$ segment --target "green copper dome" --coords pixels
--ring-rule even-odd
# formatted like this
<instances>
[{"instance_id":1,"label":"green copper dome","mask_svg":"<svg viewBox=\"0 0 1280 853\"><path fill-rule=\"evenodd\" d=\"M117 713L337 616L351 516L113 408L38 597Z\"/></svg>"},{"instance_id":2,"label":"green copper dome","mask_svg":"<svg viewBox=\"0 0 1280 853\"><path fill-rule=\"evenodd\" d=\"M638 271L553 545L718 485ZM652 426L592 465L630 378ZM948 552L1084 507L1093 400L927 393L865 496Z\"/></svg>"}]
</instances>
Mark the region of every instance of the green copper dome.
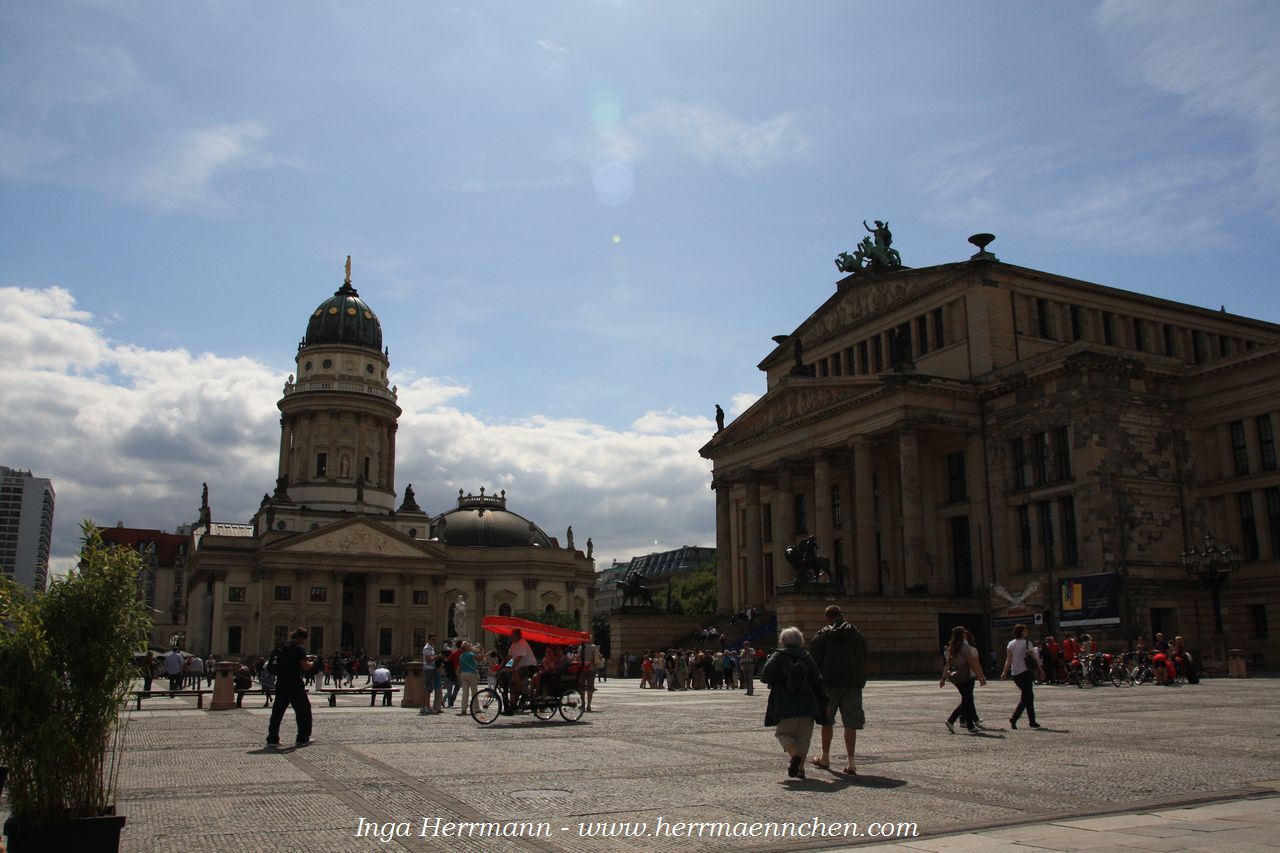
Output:
<instances>
[{"instance_id":1,"label":"green copper dome","mask_svg":"<svg viewBox=\"0 0 1280 853\"><path fill-rule=\"evenodd\" d=\"M306 334L302 343L303 347L326 344L348 344L371 348L377 352L382 352L382 333L379 319L359 296L348 280L333 295L314 310L309 320Z\"/></svg>"}]
</instances>

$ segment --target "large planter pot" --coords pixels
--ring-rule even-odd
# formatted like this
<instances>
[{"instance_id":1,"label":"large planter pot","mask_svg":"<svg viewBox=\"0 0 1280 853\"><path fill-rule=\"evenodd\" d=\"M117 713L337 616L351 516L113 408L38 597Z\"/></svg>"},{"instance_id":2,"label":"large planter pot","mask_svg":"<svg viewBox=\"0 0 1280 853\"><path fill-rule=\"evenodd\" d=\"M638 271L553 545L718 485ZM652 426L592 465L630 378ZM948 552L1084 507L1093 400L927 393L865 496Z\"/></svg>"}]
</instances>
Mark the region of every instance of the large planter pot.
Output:
<instances>
[{"instance_id":1,"label":"large planter pot","mask_svg":"<svg viewBox=\"0 0 1280 853\"><path fill-rule=\"evenodd\" d=\"M73 850L77 853L115 853L119 848L120 834L127 818L113 813L97 817L66 819L52 822L38 829L31 829L11 817L4 824L8 853L46 852L57 850Z\"/></svg>"}]
</instances>

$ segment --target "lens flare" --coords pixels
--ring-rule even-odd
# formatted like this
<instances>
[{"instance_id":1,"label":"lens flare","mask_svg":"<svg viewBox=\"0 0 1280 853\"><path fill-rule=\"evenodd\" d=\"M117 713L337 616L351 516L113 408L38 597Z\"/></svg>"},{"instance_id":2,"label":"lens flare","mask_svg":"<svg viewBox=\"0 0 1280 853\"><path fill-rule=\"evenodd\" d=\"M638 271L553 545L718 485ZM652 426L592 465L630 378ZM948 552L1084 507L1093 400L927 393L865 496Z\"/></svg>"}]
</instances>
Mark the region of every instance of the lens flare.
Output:
<instances>
[{"instance_id":1,"label":"lens flare","mask_svg":"<svg viewBox=\"0 0 1280 853\"><path fill-rule=\"evenodd\" d=\"M630 198L634 189L634 173L630 163L623 158L616 155L608 155L596 161L592 169L592 183L597 197L601 202L611 206L620 206Z\"/></svg>"}]
</instances>

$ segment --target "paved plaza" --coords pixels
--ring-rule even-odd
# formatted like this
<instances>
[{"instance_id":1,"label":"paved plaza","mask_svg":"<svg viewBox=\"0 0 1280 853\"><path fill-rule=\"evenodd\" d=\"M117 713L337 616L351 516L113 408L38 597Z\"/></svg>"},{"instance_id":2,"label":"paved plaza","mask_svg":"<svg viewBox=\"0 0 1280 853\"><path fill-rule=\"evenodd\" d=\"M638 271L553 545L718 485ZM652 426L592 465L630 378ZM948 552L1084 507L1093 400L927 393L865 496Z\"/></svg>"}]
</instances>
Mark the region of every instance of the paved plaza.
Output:
<instances>
[{"instance_id":1,"label":"paved plaza","mask_svg":"<svg viewBox=\"0 0 1280 853\"><path fill-rule=\"evenodd\" d=\"M267 710L197 711L180 699L157 699L130 715L119 807L128 818L122 848L133 851L315 850L608 850L833 849L886 843L885 839L849 836L809 837L814 827L877 822L914 822L920 835L892 840L901 849L1274 849L1280 845L1280 679L1208 680L1197 686L1118 688L1041 687L1036 693L1043 730L1010 730L1006 720L1018 694L1012 683L993 682L976 694L986 733L949 735L942 722L956 701L956 690L921 681L875 681L865 691L868 726L859 739L857 779L809 767L806 781L786 779L784 755L763 723L766 690L750 698L735 691L642 691L635 680L609 680L596 695L598 711L577 723L540 723L525 714L484 727L451 712L425 718L412 709L371 707L359 697L346 697L336 709L314 696L315 743L308 748L264 749ZM546 837L461 839L439 835L481 824L511 828L510 820L547 826ZM756 822L804 836L728 837L714 834ZM358 830L409 833L386 842ZM632 837L592 837L593 832L632 832ZM292 741L292 713L281 734Z\"/></svg>"}]
</instances>

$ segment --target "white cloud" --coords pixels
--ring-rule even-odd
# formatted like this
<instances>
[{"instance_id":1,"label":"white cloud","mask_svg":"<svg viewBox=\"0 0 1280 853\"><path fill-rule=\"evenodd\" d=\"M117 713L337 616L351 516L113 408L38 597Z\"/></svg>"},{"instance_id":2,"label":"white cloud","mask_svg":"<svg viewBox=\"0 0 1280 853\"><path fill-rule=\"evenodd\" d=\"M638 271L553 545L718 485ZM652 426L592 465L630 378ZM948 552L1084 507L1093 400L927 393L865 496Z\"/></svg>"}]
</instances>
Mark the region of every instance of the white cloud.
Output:
<instances>
[{"instance_id":1,"label":"white cloud","mask_svg":"<svg viewBox=\"0 0 1280 853\"><path fill-rule=\"evenodd\" d=\"M740 392L732 396L729 410L729 414L736 416L742 414L764 395L760 393Z\"/></svg>"},{"instance_id":2,"label":"white cloud","mask_svg":"<svg viewBox=\"0 0 1280 853\"><path fill-rule=\"evenodd\" d=\"M649 411L633 422L632 427L635 431L646 434L657 434L684 433L692 432L705 434L713 428L713 422L711 418L680 415L669 410L662 412Z\"/></svg>"},{"instance_id":3,"label":"white cloud","mask_svg":"<svg viewBox=\"0 0 1280 853\"><path fill-rule=\"evenodd\" d=\"M1208 154L1154 156L1147 152L1106 152L1108 156L1095 156L1106 147L1105 131L1083 127L1051 145L1027 145L1009 138L1011 131L964 145L941 145L918 155L913 170L913 181L929 199L932 215L941 221L988 229L1026 228L1051 237L1113 249L1164 253L1182 247L1189 251L1229 242L1223 227L1232 204L1239 201L1242 170L1239 160Z\"/></svg>"},{"instance_id":4,"label":"white cloud","mask_svg":"<svg viewBox=\"0 0 1280 853\"><path fill-rule=\"evenodd\" d=\"M777 163L789 161L804 155L810 144L809 136L800 128L800 113L788 111L758 122L750 123L729 114L718 107L670 101L663 101L601 129L597 134L598 144L597 160L606 159L629 163L651 156L692 157L707 164L724 164L741 173L752 172Z\"/></svg>"},{"instance_id":5,"label":"white cloud","mask_svg":"<svg viewBox=\"0 0 1280 853\"><path fill-rule=\"evenodd\" d=\"M266 127L256 121L243 121L238 123L216 125L183 131L158 144L149 161L140 166L130 189L131 194L162 211L191 208L224 208L226 204L213 184L219 174L234 169L270 166L273 162L271 157L258 149L257 143L267 135Z\"/></svg>"},{"instance_id":6,"label":"white cloud","mask_svg":"<svg viewBox=\"0 0 1280 853\"><path fill-rule=\"evenodd\" d=\"M57 495L54 552L64 569L75 548L78 520L89 516L99 523L167 529L195 520L201 483L208 481L215 520L246 521L274 483L279 431L276 404L288 366L278 370L250 359L191 353L181 349L151 350L110 339L66 289L0 288L0 302L17 308L0 317L0 462L53 479ZM652 540L700 546L714 541L714 513L707 462L696 453L711 432L710 421L673 412L646 413L628 430L611 429L585 420L541 417L495 424L453 406L470 391L465 384L406 373L394 374L403 411L397 436L397 486L413 483L420 503L433 514L452 508L457 489L506 488L511 510L531 518L556 537L571 523L580 544L592 536L600 564L652 550Z\"/></svg>"},{"instance_id":7,"label":"white cloud","mask_svg":"<svg viewBox=\"0 0 1280 853\"><path fill-rule=\"evenodd\" d=\"M1183 99L1185 106L1193 112L1230 118L1248 127L1254 139L1255 181L1280 209L1280 50L1280 18L1271 0L1228 4L1206 3L1199 0L1170 0L1157 4L1104 0L1097 11L1098 28L1110 39L1132 73L1144 83Z\"/></svg>"},{"instance_id":8,"label":"white cloud","mask_svg":"<svg viewBox=\"0 0 1280 853\"><path fill-rule=\"evenodd\" d=\"M194 519L201 481L211 481L219 518L246 517L256 504L255 491L274 481L272 458L278 414L273 403L283 377L252 360L189 355L185 350L151 351L109 340L62 288L39 289L0 287L0 300L20 308L0 316L0 384L5 399L0 407L0 461L53 480L56 496L54 552L63 568L76 547L78 522L86 516L100 522L169 529Z\"/></svg>"},{"instance_id":9,"label":"white cloud","mask_svg":"<svg viewBox=\"0 0 1280 853\"><path fill-rule=\"evenodd\" d=\"M539 47L546 51L554 53L568 53L568 49L552 41L545 39L540 39L535 42Z\"/></svg>"}]
</instances>

